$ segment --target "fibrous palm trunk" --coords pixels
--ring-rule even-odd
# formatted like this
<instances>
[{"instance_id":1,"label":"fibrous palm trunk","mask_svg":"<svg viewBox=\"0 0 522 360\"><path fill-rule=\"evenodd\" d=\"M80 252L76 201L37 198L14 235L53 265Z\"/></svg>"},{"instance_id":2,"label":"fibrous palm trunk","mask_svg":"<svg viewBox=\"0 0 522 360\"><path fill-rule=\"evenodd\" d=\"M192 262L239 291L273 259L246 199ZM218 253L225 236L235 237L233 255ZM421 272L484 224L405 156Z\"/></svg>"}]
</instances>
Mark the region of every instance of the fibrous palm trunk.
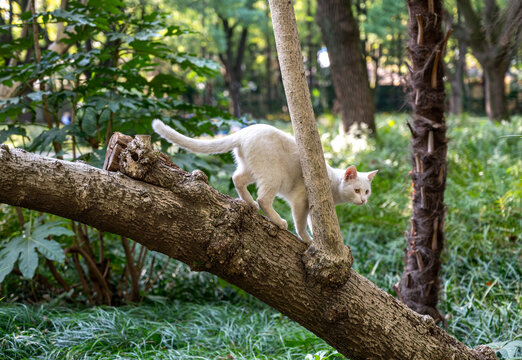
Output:
<instances>
[{"instance_id":1,"label":"fibrous palm trunk","mask_svg":"<svg viewBox=\"0 0 522 360\"><path fill-rule=\"evenodd\" d=\"M407 233L406 265L399 284L395 288L400 299L411 308L419 313L432 316L437 322L444 319L436 308L439 289L440 256L444 243L443 222L445 213L444 194L446 179L446 158L447 144L444 110L445 91L444 91L442 59L449 33L444 37L441 27L442 0L408 0L410 19L409 25L410 39L408 46L412 64L410 70L410 103L413 109L412 123L408 123L412 133L412 162L413 166L412 177L413 182L412 201L413 212L411 220L411 227Z\"/></svg>"}]
</instances>

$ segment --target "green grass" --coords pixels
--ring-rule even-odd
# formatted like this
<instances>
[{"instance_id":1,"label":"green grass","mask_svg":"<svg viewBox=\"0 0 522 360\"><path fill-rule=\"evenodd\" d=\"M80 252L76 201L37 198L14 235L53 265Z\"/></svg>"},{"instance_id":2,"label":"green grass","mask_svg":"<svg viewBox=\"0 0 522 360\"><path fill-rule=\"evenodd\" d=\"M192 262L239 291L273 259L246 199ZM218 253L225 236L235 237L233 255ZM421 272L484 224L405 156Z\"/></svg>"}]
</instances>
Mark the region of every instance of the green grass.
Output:
<instances>
[{"instance_id":1,"label":"green grass","mask_svg":"<svg viewBox=\"0 0 522 360\"><path fill-rule=\"evenodd\" d=\"M315 354L321 351L330 355L329 359L341 358L322 341L278 313L260 304L250 307L224 302L201 304L174 301L163 305L150 304L137 307L121 307L75 308L15 305L0 308L0 358L5 359L217 359L304 359L307 354Z\"/></svg>"},{"instance_id":2,"label":"green grass","mask_svg":"<svg viewBox=\"0 0 522 360\"><path fill-rule=\"evenodd\" d=\"M16 304L0 306L0 359L107 359L305 359L308 353L310 358L341 358L330 347L310 333L251 297L228 287L211 275L189 273L185 267L175 266L176 278L165 282L164 298L161 303L149 301L141 307L99 308L65 307L49 304L27 306ZM515 117L507 124L494 124L483 118L464 117L448 119L448 175L445 199L448 209L445 221L446 246L444 251L439 309L448 316L448 331L469 346L494 343L499 358L522 359L521 255L522 139L522 117ZM355 163L360 171L379 169L368 206L339 205L337 209L344 239L351 246L355 259L354 268L389 293L399 278L403 267L404 231L408 228L410 213L410 181L409 136L404 115L381 115L378 119L378 138L361 142L359 152L349 146L339 152L332 152L330 128L321 126L326 155L333 166L345 166ZM228 176L211 177L211 184L236 196ZM291 219L288 207L282 202L276 202L276 210L287 219Z\"/></svg>"}]
</instances>

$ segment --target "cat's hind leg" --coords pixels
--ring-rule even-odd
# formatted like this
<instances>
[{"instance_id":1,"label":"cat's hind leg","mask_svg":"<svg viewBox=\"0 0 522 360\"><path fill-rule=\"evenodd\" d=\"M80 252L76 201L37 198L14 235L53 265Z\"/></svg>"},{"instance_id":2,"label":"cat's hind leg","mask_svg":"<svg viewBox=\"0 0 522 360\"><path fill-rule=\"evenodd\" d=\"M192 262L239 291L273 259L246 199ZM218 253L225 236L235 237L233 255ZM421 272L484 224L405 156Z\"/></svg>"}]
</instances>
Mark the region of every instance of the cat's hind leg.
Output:
<instances>
[{"instance_id":1,"label":"cat's hind leg","mask_svg":"<svg viewBox=\"0 0 522 360\"><path fill-rule=\"evenodd\" d=\"M261 209L270 220L280 228L286 230L288 227L286 220L282 219L273 208L273 202L277 193L277 190L271 187L267 186L260 186L258 193L258 197L257 201Z\"/></svg>"},{"instance_id":2,"label":"cat's hind leg","mask_svg":"<svg viewBox=\"0 0 522 360\"><path fill-rule=\"evenodd\" d=\"M303 242L310 244L312 240L307 231L307 219L309 211L307 198L298 198L295 202L291 204L292 209L292 213L297 233Z\"/></svg>"},{"instance_id":3,"label":"cat's hind leg","mask_svg":"<svg viewBox=\"0 0 522 360\"><path fill-rule=\"evenodd\" d=\"M238 166L232 177L233 182L239 197L250 205L256 208L259 208L257 203L253 199L247 188L248 185L254 182L254 180L250 174L241 166Z\"/></svg>"}]
</instances>

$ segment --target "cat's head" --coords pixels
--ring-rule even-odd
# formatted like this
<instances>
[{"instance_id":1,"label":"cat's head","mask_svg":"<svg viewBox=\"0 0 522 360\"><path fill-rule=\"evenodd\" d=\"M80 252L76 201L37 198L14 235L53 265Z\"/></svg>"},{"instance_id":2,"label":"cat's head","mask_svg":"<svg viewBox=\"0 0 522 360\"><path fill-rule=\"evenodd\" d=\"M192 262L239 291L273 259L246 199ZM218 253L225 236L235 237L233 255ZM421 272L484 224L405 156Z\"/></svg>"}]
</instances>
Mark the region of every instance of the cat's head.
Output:
<instances>
[{"instance_id":1,"label":"cat's head","mask_svg":"<svg viewBox=\"0 0 522 360\"><path fill-rule=\"evenodd\" d=\"M378 170L376 170L369 172L357 172L356 167L352 165L345 171L341 186L341 190L344 201L353 203L357 205L362 205L366 203L371 193L371 183Z\"/></svg>"}]
</instances>

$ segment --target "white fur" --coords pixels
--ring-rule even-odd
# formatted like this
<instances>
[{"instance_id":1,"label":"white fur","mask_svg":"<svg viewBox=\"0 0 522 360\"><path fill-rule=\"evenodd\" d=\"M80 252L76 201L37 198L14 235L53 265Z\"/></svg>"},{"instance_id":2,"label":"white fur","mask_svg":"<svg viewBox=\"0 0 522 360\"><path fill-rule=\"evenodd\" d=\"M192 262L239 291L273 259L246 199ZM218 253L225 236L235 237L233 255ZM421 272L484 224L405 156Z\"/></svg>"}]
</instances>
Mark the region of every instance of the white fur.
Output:
<instances>
[{"instance_id":1,"label":"white fur","mask_svg":"<svg viewBox=\"0 0 522 360\"><path fill-rule=\"evenodd\" d=\"M167 140L193 152L210 154L227 152L233 150L237 166L232 178L237 191L240 198L252 206L260 207L270 220L283 229L287 229L287 222L276 213L272 206L275 196L279 195L290 204L297 233L305 243L310 243L311 239L306 229L309 206L297 146L293 137L271 126L262 124L254 125L242 129L235 133L220 139L204 140L192 139L179 133L159 120L154 120L151 125L157 133ZM371 182L377 171L365 173L357 172L353 166L346 170L332 168L326 164L333 197L335 204L346 202L362 205L366 202L371 193ZM256 203L248 191L246 186L256 182L258 189L258 198Z\"/></svg>"}]
</instances>

